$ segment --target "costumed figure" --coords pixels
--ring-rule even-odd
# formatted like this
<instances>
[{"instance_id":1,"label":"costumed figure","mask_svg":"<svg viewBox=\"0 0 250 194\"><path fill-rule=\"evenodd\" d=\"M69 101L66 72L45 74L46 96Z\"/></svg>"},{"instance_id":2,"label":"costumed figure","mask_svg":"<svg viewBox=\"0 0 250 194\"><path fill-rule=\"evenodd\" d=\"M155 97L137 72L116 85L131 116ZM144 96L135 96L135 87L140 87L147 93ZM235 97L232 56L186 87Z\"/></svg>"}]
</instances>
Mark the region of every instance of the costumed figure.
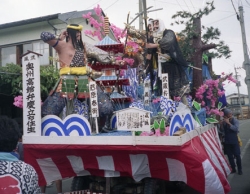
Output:
<instances>
[{"instance_id":1,"label":"costumed figure","mask_svg":"<svg viewBox=\"0 0 250 194\"><path fill-rule=\"evenodd\" d=\"M175 96L185 97L184 94L189 92L189 84L187 76L184 69L188 67L188 65L183 56L181 51L175 34L172 30L164 29L164 25L162 21L158 19L153 20L153 28L154 44L150 43L147 44L147 48L155 48L159 47L160 51L158 54L158 75L161 79L161 73L168 73L169 81L169 90L171 98Z\"/></svg>"},{"instance_id":2,"label":"costumed figure","mask_svg":"<svg viewBox=\"0 0 250 194\"><path fill-rule=\"evenodd\" d=\"M157 48L147 48L146 55L146 75L148 74L150 75L151 85L151 90L153 94L154 92L156 96L159 96L161 93L161 87L159 84L159 79L157 75L158 67L158 56L157 52L158 52ZM148 22L148 29L147 42L150 43L156 43L154 42L153 31L153 19L149 19Z\"/></svg>"},{"instance_id":3,"label":"costumed figure","mask_svg":"<svg viewBox=\"0 0 250 194\"><path fill-rule=\"evenodd\" d=\"M41 32L41 39L53 47L57 51L60 65L60 78L50 95L43 104L42 109L42 116L51 115L51 114L59 116L66 105L66 116L75 112L74 102L79 98L86 100L86 105L89 103L86 99L89 97L88 90L88 83L89 79L93 80L101 76L103 74L101 72L97 72L93 70L88 65L88 58L90 63L93 62L90 60L102 60L102 63L109 63L111 62L118 63L121 61L113 61L114 59L108 55L108 53L98 48L83 42L81 33L83 26L75 24L71 24L67 26L67 30L60 34L58 38L53 34L49 32ZM100 96L104 100L99 107L100 111L100 115L111 115L113 112L113 107L111 102L109 98L98 85L97 88L98 101L100 102ZM109 128L109 120L111 119L106 119L107 123L105 123L105 129Z\"/></svg>"}]
</instances>

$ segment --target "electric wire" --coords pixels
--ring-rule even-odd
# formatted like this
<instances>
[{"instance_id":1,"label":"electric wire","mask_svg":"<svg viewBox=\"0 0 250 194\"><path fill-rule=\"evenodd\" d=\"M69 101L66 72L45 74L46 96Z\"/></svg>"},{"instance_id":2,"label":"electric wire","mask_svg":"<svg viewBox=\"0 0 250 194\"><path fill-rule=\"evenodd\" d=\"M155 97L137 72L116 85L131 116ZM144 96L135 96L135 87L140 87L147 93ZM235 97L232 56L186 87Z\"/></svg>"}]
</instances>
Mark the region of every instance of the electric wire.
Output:
<instances>
[{"instance_id":1,"label":"electric wire","mask_svg":"<svg viewBox=\"0 0 250 194\"><path fill-rule=\"evenodd\" d=\"M185 5L181 5L177 3L166 2L161 0L153 0L155 1L167 4L170 4L175 5L180 7L182 6L186 6ZM218 12L227 12L232 13L232 11L220 10L217 9L213 11ZM193 7L198 9L200 8L198 7ZM181 9L182 9L183 8L181 8Z\"/></svg>"},{"instance_id":2,"label":"electric wire","mask_svg":"<svg viewBox=\"0 0 250 194\"><path fill-rule=\"evenodd\" d=\"M190 0L191 3L193 8L194 8L195 13L196 11L196 10L192 2L192 0Z\"/></svg>"},{"instance_id":3,"label":"electric wire","mask_svg":"<svg viewBox=\"0 0 250 194\"><path fill-rule=\"evenodd\" d=\"M238 21L240 17L239 16L235 8L233 1L231 0L231 2L235 11L235 12L237 16Z\"/></svg>"},{"instance_id":4,"label":"electric wire","mask_svg":"<svg viewBox=\"0 0 250 194\"><path fill-rule=\"evenodd\" d=\"M176 0L181 9L184 11L184 10L180 4L178 0Z\"/></svg>"},{"instance_id":5,"label":"electric wire","mask_svg":"<svg viewBox=\"0 0 250 194\"><path fill-rule=\"evenodd\" d=\"M188 5L187 4L185 0L184 1L184 2L190 13L191 13L191 10L190 10Z\"/></svg>"},{"instance_id":6,"label":"electric wire","mask_svg":"<svg viewBox=\"0 0 250 194\"><path fill-rule=\"evenodd\" d=\"M98 1L91 5L92 6L87 7L87 9L91 8L95 5L101 1L103 0L98 0Z\"/></svg>"},{"instance_id":7,"label":"electric wire","mask_svg":"<svg viewBox=\"0 0 250 194\"><path fill-rule=\"evenodd\" d=\"M120 0L116 0L115 2L103 10L105 11L111 7Z\"/></svg>"},{"instance_id":8,"label":"electric wire","mask_svg":"<svg viewBox=\"0 0 250 194\"><path fill-rule=\"evenodd\" d=\"M245 0L248 5L250 6L250 3L246 0Z\"/></svg>"},{"instance_id":9,"label":"electric wire","mask_svg":"<svg viewBox=\"0 0 250 194\"><path fill-rule=\"evenodd\" d=\"M229 18L233 16L235 16L235 14L231 14L233 15L230 15L224 18L222 18L219 20L206 24L204 25L208 25L213 24L218 22Z\"/></svg>"}]
</instances>

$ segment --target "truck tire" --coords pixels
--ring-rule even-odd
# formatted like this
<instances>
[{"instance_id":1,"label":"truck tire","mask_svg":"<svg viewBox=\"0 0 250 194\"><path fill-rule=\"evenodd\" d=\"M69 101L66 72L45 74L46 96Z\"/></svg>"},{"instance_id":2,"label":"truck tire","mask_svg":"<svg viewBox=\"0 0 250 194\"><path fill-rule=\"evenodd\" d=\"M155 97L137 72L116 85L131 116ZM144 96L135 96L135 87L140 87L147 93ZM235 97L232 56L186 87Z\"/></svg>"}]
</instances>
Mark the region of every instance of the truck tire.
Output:
<instances>
[{"instance_id":1,"label":"truck tire","mask_svg":"<svg viewBox=\"0 0 250 194\"><path fill-rule=\"evenodd\" d=\"M144 194L154 194L156 193L157 183L157 179L151 178L147 178L145 179L144 188Z\"/></svg>"},{"instance_id":2,"label":"truck tire","mask_svg":"<svg viewBox=\"0 0 250 194\"><path fill-rule=\"evenodd\" d=\"M77 176L73 178L71 185L71 191L78 191L82 190L89 189L90 179L88 176Z\"/></svg>"}]
</instances>

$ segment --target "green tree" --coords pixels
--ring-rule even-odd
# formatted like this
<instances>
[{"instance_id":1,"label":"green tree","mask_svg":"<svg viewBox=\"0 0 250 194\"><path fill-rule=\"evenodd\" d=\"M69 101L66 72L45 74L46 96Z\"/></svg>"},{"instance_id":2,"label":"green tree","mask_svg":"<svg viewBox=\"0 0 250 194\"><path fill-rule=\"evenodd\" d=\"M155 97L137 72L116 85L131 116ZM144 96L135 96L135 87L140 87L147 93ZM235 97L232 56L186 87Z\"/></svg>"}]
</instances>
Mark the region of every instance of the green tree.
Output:
<instances>
[{"instance_id":1,"label":"green tree","mask_svg":"<svg viewBox=\"0 0 250 194\"><path fill-rule=\"evenodd\" d=\"M22 88L22 68L18 65L12 63L10 64L6 64L6 66L4 67L0 67L0 93L7 95L10 95L15 96L19 94L21 94ZM44 99L47 97L51 89L52 89L59 78L59 73L57 69L53 66L51 65L47 65L49 66L41 66L40 69L40 80L41 98Z\"/></svg>"},{"instance_id":2,"label":"green tree","mask_svg":"<svg viewBox=\"0 0 250 194\"><path fill-rule=\"evenodd\" d=\"M192 63L193 66L202 69L202 55L205 54L209 57L209 63L210 67L209 68L212 74L212 58L220 58L222 57L229 58L231 52L229 48L223 41L219 41L220 33L219 29L213 27L209 27L201 26L201 18L210 14L215 8L213 2L207 2L205 7L192 15L190 12L184 11L180 11L171 17L176 20L175 23L179 25L184 24L185 26L184 30L177 34L180 38L179 43L185 58ZM196 90L203 82L201 70L193 69L193 86ZM212 41L216 41L219 43L212 43Z\"/></svg>"}]
</instances>

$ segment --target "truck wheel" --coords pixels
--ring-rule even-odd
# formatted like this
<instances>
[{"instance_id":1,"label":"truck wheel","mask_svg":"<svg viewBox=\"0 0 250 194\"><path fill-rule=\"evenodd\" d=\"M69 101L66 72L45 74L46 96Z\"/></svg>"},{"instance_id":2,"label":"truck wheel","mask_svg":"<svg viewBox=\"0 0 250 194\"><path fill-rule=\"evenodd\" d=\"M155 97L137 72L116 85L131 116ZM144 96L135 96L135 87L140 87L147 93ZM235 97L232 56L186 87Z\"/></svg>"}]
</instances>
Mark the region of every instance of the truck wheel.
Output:
<instances>
[{"instance_id":1,"label":"truck wheel","mask_svg":"<svg viewBox=\"0 0 250 194\"><path fill-rule=\"evenodd\" d=\"M155 194L156 192L157 183L157 179L151 178L147 178L146 180L145 178L144 190L144 194Z\"/></svg>"},{"instance_id":2,"label":"truck wheel","mask_svg":"<svg viewBox=\"0 0 250 194\"><path fill-rule=\"evenodd\" d=\"M76 176L78 177L74 177L71 184L71 191L78 191L82 190L89 189L90 179L88 176Z\"/></svg>"}]
</instances>

